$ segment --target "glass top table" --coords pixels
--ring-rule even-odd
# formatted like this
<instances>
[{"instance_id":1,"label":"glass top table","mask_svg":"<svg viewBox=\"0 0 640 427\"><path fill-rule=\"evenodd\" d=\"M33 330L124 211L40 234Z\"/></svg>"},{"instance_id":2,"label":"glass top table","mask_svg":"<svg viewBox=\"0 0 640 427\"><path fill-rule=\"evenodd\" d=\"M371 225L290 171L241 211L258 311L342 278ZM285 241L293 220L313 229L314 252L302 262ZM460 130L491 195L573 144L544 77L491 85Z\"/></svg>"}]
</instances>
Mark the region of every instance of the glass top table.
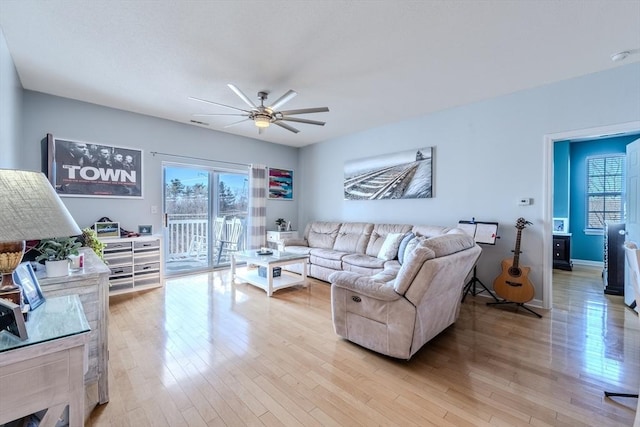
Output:
<instances>
[{"instance_id":1,"label":"glass top table","mask_svg":"<svg viewBox=\"0 0 640 427\"><path fill-rule=\"evenodd\" d=\"M82 304L77 294L59 297L49 298L37 308L29 312L28 320L25 324L28 336L27 340L22 340L5 330L0 332L0 353L18 348L30 346L60 338L84 333L91 331L85 315Z\"/></svg>"},{"instance_id":2,"label":"glass top table","mask_svg":"<svg viewBox=\"0 0 640 427\"><path fill-rule=\"evenodd\" d=\"M265 290L270 298L275 290L281 289L298 285L306 286L308 255L305 255L273 250L271 254L262 254L256 250L246 250L232 253L231 260L231 276L232 280L239 280L253 285ZM279 277L273 277L273 269L276 267L282 267L294 264L301 264L302 275L283 271L282 269ZM252 268L252 266L262 267L266 270L263 278L260 274L258 268ZM247 267L238 269L237 267L237 262L246 262Z\"/></svg>"}]
</instances>

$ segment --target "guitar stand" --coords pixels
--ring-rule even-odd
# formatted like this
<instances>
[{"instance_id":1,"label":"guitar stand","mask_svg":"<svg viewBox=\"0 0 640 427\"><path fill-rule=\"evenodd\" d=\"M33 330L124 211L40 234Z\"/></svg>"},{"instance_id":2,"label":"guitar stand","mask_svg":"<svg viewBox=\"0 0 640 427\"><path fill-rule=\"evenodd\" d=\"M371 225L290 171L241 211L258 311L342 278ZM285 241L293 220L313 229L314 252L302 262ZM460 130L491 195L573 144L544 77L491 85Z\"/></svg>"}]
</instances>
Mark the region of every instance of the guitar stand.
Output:
<instances>
[{"instance_id":1,"label":"guitar stand","mask_svg":"<svg viewBox=\"0 0 640 427\"><path fill-rule=\"evenodd\" d=\"M533 314L539 318L542 318L542 316L531 309L525 306L524 303L518 303L510 301L504 300L500 301L494 302L488 302L487 305L499 305L510 304L514 304L518 307L521 307Z\"/></svg>"},{"instance_id":2,"label":"guitar stand","mask_svg":"<svg viewBox=\"0 0 640 427\"><path fill-rule=\"evenodd\" d=\"M472 296L475 296L482 292L486 292L490 294L496 302L500 301L480 280L476 275L476 266L474 266L473 271L473 276L465 286L463 290L464 294L461 302L465 302L464 301L467 295L470 291ZM478 290L475 288L478 283L484 289Z\"/></svg>"},{"instance_id":3,"label":"guitar stand","mask_svg":"<svg viewBox=\"0 0 640 427\"><path fill-rule=\"evenodd\" d=\"M609 392L605 391L604 393L605 397L622 397L633 398L637 398L640 396L637 394L623 393L613 392Z\"/></svg>"}]
</instances>

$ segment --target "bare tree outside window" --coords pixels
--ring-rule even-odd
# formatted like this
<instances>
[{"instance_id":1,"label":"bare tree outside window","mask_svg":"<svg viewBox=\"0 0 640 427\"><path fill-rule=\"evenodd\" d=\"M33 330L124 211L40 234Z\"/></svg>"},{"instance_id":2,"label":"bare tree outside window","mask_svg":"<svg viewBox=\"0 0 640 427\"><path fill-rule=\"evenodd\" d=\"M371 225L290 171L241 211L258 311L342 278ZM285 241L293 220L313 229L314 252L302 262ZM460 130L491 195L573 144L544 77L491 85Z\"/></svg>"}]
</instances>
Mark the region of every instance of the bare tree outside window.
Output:
<instances>
[{"instance_id":1,"label":"bare tree outside window","mask_svg":"<svg viewBox=\"0 0 640 427\"><path fill-rule=\"evenodd\" d=\"M605 155L603 156L593 156L587 158L587 193L586 197L587 209L586 228L591 229L603 229L605 222L621 222L623 219L623 210L625 155Z\"/></svg>"}]
</instances>

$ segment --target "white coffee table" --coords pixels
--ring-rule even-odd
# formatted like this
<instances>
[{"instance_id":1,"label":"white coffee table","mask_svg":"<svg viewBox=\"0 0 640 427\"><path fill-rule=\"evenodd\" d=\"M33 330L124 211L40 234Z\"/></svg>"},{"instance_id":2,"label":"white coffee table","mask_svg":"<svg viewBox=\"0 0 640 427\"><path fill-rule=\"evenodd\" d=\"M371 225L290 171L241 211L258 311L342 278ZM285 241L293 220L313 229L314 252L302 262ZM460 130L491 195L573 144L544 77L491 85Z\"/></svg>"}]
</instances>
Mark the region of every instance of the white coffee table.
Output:
<instances>
[{"instance_id":1,"label":"white coffee table","mask_svg":"<svg viewBox=\"0 0 640 427\"><path fill-rule=\"evenodd\" d=\"M301 284L306 287L306 280L307 276L306 272L308 255L289 253L281 251L273 250L271 255L259 255L257 250L236 251L231 254L231 276L232 280L238 279L251 284L265 290L268 296L272 296L273 292L276 290ZM286 272L283 268L280 277L273 277L273 267L281 267L294 264L302 264L302 275ZM266 277L261 277L258 272L258 268L249 268L253 265L266 268ZM236 269L236 262L243 261L247 263L247 268Z\"/></svg>"}]
</instances>

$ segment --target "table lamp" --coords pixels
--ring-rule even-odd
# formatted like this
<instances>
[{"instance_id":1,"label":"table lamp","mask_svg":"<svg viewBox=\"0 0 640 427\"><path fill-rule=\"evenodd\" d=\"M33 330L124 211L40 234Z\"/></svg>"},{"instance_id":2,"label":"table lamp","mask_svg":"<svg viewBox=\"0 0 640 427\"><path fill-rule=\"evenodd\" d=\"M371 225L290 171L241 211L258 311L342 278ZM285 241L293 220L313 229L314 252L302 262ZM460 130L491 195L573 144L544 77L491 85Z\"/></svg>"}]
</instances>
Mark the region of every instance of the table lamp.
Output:
<instances>
[{"instance_id":1,"label":"table lamp","mask_svg":"<svg viewBox=\"0 0 640 427\"><path fill-rule=\"evenodd\" d=\"M12 273L18 266L22 260L25 250L25 241L78 235L82 232L45 176L41 172L0 169L0 271L2 278L0 285L0 297L10 300L16 304L21 304L21 294L20 289L13 281Z\"/></svg>"}]
</instances>

